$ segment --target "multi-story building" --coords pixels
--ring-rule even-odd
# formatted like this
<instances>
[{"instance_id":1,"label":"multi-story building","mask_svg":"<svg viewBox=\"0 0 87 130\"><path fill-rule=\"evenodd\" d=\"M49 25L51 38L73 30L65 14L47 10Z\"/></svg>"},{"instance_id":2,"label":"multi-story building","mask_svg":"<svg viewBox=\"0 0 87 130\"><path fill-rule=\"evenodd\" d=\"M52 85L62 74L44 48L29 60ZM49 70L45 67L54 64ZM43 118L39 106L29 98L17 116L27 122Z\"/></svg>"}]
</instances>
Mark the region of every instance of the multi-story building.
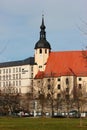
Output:
<instances>
[{"instance_id":1,"label":"multi-story building","mask_svg":"<svg viewBox=\"0 0 87 130\"><path fill-rule=\"evenodd\" d=\"M24 60L18 61L14 61L10 62L0 63L0 89L4 92L10 91L12 93L26 93L30 91L31 91L32 85L33 75L33 71L34 59L35 58L31 57L29 58L28 58Z\"/></svg>"}]
</instances>

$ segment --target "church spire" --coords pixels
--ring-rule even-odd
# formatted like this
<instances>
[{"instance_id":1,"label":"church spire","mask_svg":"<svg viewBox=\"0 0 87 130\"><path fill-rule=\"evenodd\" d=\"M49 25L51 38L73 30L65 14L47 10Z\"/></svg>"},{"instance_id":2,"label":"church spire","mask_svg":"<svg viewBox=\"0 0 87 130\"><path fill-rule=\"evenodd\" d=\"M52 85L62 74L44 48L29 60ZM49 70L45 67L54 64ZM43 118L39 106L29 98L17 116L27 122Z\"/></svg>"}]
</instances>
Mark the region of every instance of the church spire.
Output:
<instances>
[{"instance_id":1,"label":"church spire","mask_svg":"<svg viewBox=\"0 0 87 130\"><path fill-rule=\"evenodd\" d=\"M44 22L44 15L42 15L42 22L40 28L41 29L40 32L40 37L39 41L35 44L35 49L41 48L45 48L51 50L51 47L49 43L46 39L46 34L45 30L46 28Z\"/></svg>"},{"instance_id":2,"label":"church spire","mask_svg":"<svg viewBox=\"0 0 87 130\"><path fill-rule=\"evenodd\" d=\"M46 35L45 28L46 28L44 24L44 15L42 15L42 23L40 27L41 31L40 32L40 39L46 39Z\"/></svg>"}]
</instances>

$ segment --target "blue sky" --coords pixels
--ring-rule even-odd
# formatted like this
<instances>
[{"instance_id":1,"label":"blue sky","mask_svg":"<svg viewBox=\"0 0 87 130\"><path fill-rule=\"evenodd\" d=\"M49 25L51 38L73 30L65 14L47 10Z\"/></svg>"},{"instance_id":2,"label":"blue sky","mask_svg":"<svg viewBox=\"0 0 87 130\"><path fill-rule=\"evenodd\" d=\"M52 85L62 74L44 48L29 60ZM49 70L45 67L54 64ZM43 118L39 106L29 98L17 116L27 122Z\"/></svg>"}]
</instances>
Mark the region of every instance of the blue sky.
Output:
<instances>
[{"instance_id":1,"label":"blue sky","mask_svg":"<svg viewBox=\"0 0 87 130\"><path fill-rule=\"evenodd\" d=\"M31 56L34 56L34 48L35 44L39 39L40 26L41 24L42 14L44 14L45 23L46 27L46 31L47 39L50 43L52 48L52 51L56 51L75 50L80 50L86 46L87 46L87 35L85 35L85 32L87 32L87 0L0 0L0 62L5 62L10 61L21 60L27 58Z\"/></svg>"}]
</instances>

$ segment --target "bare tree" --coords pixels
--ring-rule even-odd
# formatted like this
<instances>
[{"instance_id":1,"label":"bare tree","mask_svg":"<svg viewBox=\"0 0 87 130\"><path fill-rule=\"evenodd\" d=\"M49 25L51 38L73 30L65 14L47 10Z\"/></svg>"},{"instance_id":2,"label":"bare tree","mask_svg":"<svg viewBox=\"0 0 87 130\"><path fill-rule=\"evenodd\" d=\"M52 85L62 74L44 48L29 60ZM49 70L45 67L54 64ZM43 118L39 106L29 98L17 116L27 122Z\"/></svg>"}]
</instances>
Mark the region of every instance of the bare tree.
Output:
<instances>
[{"instance_id":1,"label":"bare tree","mask_svg":"<svg viewBox=\"0 0 87 130\"><path fill-rule=\"evenodd\" d=\"M9 87L6 87L6 91L5 89L3 93L3 91L0 92L0 109L1 107L0 112L1 114L10 115L14 112L15 112L19 109L20 105L20 95L17 93L11 93L13 91L13 87L12 86L9 90ZM11 90L12 87L12 91Z\"/></svg>"}]
</instances>

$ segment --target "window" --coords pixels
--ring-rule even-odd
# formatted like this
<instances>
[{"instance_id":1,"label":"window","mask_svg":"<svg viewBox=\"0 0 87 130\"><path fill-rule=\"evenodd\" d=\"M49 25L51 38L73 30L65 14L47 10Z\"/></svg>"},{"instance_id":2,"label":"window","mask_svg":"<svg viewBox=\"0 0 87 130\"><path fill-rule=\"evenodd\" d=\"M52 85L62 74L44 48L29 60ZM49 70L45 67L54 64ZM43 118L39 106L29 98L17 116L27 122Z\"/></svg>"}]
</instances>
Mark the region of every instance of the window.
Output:
<instances>
[{"instance_id":1,"label":"window","mask_svg":"<svg viewBox=\"0 0 87 130\"><path fill-rule=\"evenodd\" d=\"M9 86L7 81L6 83L6 87L8 87Z\"/></svg>"},{"instance_id":2,"label":"window","mask_svg":"<svg viewBox=\"0 0 87 130\"><path fill-rule=\"evenodd\" d=\"M58 82L59 81L62 79L58 78Z\"/></svg>"},{"instance_id":3,"label":"window","mask_svg":"<svg viewBox=\"0 0 87 130\"><path fill-rule=\"evenodd\" d=\"M13 74L13 79L15 79L15 74Z\"/></svg>"},{"instance_id":4,"label":"window","mask_svg":"<svg viewBox=\"0 0 87 130\"><path fill-rule=\"evenodd\" d=\"M8 75L6 75L6 80L8 80Z\"/></svg>"},{"instance_id":5,"label":"window","mask_svg":"<svg viewBox=\"0 0 87 130\"><path fill-rule=\"evenodd\" d=\"M0 88L1 86L1 81L0 83Z\"/></svg>"},{"instance_id":6,"label":"window","mask_svg":"<svg viewBox=\"0 0 87 130\"><path fill-rule=\"evenodd\" d=\"M18 81L16 81L16 86L18 86Z\"/></svg>"},{"instance_id":7,"label":"window","mask_svg":"<svg viewBox=\"0 0 87 130\"><path fill-rule=\"evenodd\" d=\"M9 86L11 86L11 81L9 81Z\"/></svg>"},{"instance_id":8,"label":"window","mask_svg":"<svg viewBox=\"0 0 87 130\"><path fill-rule=\"evenodd\" d=\"M9 75L9 80L11 80L11 75Z\"/></svg>"},{"instance_id":9,"label":"window","mask_svg":"<svg viewBox=\"0 0 87 130\"><path fill-rule=\"evenodd\" d=\"M48 86L48 90L50 90L51 86L49 84Z\"/></svg>"},{"instance_id":10,"label":"window","mask_svg":"<svg viewBox=\"0 0 87 130\"><path fill-rule=\"evenodd\" d=\"M18 72L18 68L16 68L16 72Z\"/></svg>"},{"instance_id":11,"label":"window","mask_svg":"<svg viewBox=\"0 0 87 130\"><path fill-rule=\"evenodd\" d=\"M19 79L21 79L21 74L19 74Z\"/></svg>"},{"instance_id":12,"label":"window","mask_svg":"<svg viewBox=\"0 0 87 130\"><path fill-rule=\"evenodd\" d=\"M19 81L19 86L21 86L21 81Z\"/></svg>"},{"instance_id":13,"label":"window","mask_svg":"<svg viewBox=\"0 0 87 130\"><path fill-rule=\"evenodd\" d=\"M18 74L16 74L16 79L18 79Z\"/></svg>"},{"instance_id":14,"label":"window","mask_svg":"<svg viewBox=\"0 0 87 130\"><path fill-rule=\"evenodd\" d=\"M19 88L19 93L21 93L21 88Z\"/></svg>"},{"instance_id":15,"label":"window","mask_svg":"<svg viewBox=\"0 0 87 130\"><path fill-rule=\"evenodd\" d=\"M1 77L0 75L0 79L1 81Z\"/></svg>"},{"instance_id":16,"label":"window","mask_svg":"<svg viewBox=\"0 0 87 130\"><path fill-rule=\"evenodd\" d=\"M40 55L42 53L42 49L40 49L39 51Z\"/></svg>"},{"instance_id":17,"label":"window","mask_svg":"<svg viewBox=\"0 0 87 130\"><path fill-rule=\"evenodd\" d=\"M39 68L42 68L42 66L39 66Z\"/></svg>"},{"instance_id":18,"label":"window","mask_svg":"<svg viewBox=\"0 0 87 130\"><path fill-rule=\"evenodd\" d=\"M78 88L81 89L82 88L82 84L79 84Z\"/></svg>"},{"instance_id":19,"label":"window","mask_svg":"<svg viewBox=\"0 0 87 130\"><path fill-rule=\"evenodd\" d=\"M83 78L79 78L79 81L83 80L81 79Z\"/></svg>"},{"instance_id":20,"label":"window","mask_svg":"<svg viewBox=\"0 0 87 130\"><path fill-rule=\"evenodd\" d=\"M59 83L58 85L58 89L60 89L61 88Z\"/></svg>"},{"instance_id":21,"label":"window","mask_svg":"<svg viewBox=\"0 0 87 130\"><path fill-rule=\"evenodd\" d=\"M66 88L66 92L69 93L69 88Z\"/></svg>"},{"instance_id":22,"label":"window","mask_svg":"<svg viewBox=\"0 0 87 130\"><path fill-rule=\"evenodd\" d=\"M3 74L5 74L5 69L3 69Z\"/></svg>"},{"instance_id":23,"label":"window","mask_svg":"<svg viewBox=\"0 0 87 130\"><path fill-rule=\"evenodd\" d=\"M13 81L13 86L15 86L15 81Z\"/></svg>"},{"instance_id":24,"label":"window","mask_svg":"<svg viewBox=\"0 0 87 130\"><path fill-rule=\"evenodd\" d=\"M33 80L31 80L31 84L33 87Z\"/></svg>"},{"instance_id":25,"label":"window","mask_svg":"<svg viewBox=\"0 0 87 130\"><path fill-rule=\"evenodd\" d=\"M3 82L3 87L5 87L5 82Z\"/></svg>"},{"instance_id":26,"label":"window","mask_svg":"<svg viewBox=\"0 0 87 130\"><path fill-rule=\"evenodd\" d=\"M18 93L18 89L16 87L16 93Z\"/></svg>"},{"instance_id":27,"label":"window","mask_svg":"<svg viewBox=\"0 0 87 130\"><path fill-rule=\"evenodd\" d=\"M31 71L33 71L33 66L31 66Z\"/></svg>"},{"instance_id":28,"label":"window","mask_svg":"<svg viewBox=\"0 0 87 130\"><path fill-rule=\"evenodd\" d=\"M47 53L47 49L45 49L45 53Z\"/></svg>"},{"instance_id":29,"label":"window","mask_svg":"<svg viewBox=\"0 0 87 130\"><path fill-rule=\"evenodd\" d=\"M61 96L61 94L59 92L57 95L57 98L60 98Z\"/></svg>"},{"instance_id":30,"label":"window","mask_svg":"<svg viewBox=\"0 0 87 130\"><path fill-rule=\"evenodd\" d=\"M70 84L69 83L69 79L67 77L66 79L66 85Z\"/></svg>"},{"instance_id":31,"label":"window","mask_svg":"<svg viewBox=\"0 0 87 130\"><path fill-rule=\"evenodd\" d=\"M48 82L50 82L50 79L48 79Z\"/></svg>"},{"instance_id":32,"label":"window","mask_svg":"<svg viewBox=\"0 0 87 130\"><path fill-rule=\"evenodd\" d=\"M33 73L31 73L31 78L33 78Z\"/></svg>"},{"instance_id":33,"label":"window","mask_svg":"<svg viewBox=\"0 0 87 130\"><path fill-rule=\"evenodd\" d=\"M15 73L15 68L13 68L13 73Z\"/></svg>"},{"instance_id":34,"label":"window","mask_svg":"<svg viewBox=\"0 0 87 130\"><path fill-rule=\"evenodd\" d=\"M6 73L8 73L8 69L6 69Z\"/></svg>"},{"instance_id":35,"label":"window","mask_svg":"<svg viewBox=\"0 0 87 130\"><path fill-rule=\"evenodd\" d=\"M21 66L19 69L19 72L21 72Z\"/></svg>"},{"instance_id":36,"label":"window","mask_svg":"<svg viewBox=\"0 0 87 130\"><path fill-rule=\"evenodd\" d=\"M11 69L9 67L9 73L11 73Z\"/></svg>"},{"instance_id":37,"label":"window","mask_svg":"<svg viewBox=\"0 0 87 130\"><path fill-rule=\"evenodd\" d=\"M3 80L5 80L5 75L3 75Z\"/></svg>"}]
</instances>

